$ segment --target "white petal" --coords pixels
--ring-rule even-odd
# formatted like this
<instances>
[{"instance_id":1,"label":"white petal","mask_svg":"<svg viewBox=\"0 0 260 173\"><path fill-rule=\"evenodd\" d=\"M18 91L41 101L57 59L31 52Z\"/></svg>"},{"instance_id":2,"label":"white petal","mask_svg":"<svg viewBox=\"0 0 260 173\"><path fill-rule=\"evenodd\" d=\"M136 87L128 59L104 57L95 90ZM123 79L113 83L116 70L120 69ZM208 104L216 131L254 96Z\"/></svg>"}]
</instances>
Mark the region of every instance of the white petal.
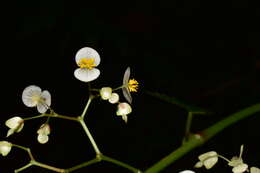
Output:
<instances>
[{"instance_id":1,"label":"white petal","mask_svg":"<svg viewBox=\"0 0 260 173\"><path fill-rule=\"evenodd\" d=\"M23 119L20 117L16 116L14 117L13 117L7 120L5 123L6 126L12 129L16 129L22 122L23 124Z\"/></svg>"},{"instance_id":2,"label":"white petal","mask_svg":"<svg viewBox=\"0 0 260 173\"><path fill-rule=\"evenodd\" d=\"M49 139L48 135L45 135L39 134L37 138L38 142L42 144L43 144L47 143Z\"/></svg>"},{"instance_id":3,"label":"white petal","mask_svg":"<svg viewBox=\"0 0 260 173\"><path fill-rule=\"evenodd\" d=\"M246 171L248 167L248 165L243 163L242 164L238 164L240 165L234 167L232 170L233 173L242 173Z\"/></svg>"},{"instance_id":4,"label":"white petal","mask_svg":"<svg viewBox=\"0 0 260 173\"><path fill-rule=\"evenodd\" d=\"M49 92L49 91L46 90L41 93L41 97L44 99L45 103L49 106L51 105L51 96Z\"/></svg>"},{"instance_id":5,"label":"white petal","mask_svg":"<svg viewBox=\"0 0 260 173\"><path fill-rule=\"evenodd\" d=\"M209 151L211 152L207 152L203 154L199 155L199 157L198 157L200 161L204 161L206 159L210 157L217 156L217 153L214 151Z\"/></svg>"},{"instance_id":6,"label":"white petal","mask_svg":"<svg viewBox=\"0 0 260 173\"><path fill-rule=\"evenodd\" d=\"M132 99L131 94L128 88L129 87L123 87L122 90L124 96L127 101L131 104L132 103Z\"/></svg>"},{"instance_id":7,"label":"white petal","mask_svg":"<svg viewBox=\"0 0 260 173\"><path fill-rule=\"evenodd\" d=\"M49 135L50 133L50 128L49 124L48 124L45 123L41 125L37 132L38 134L45 135Z\"/></svg>"},{"instance_id":8,"label":"white petal","mask_svg":"<svg viewBox=\"0 0 260 173\"><path fill-rule=\"evenodd\" d=\"M108 101L113 104L118 102L119 100L119 95L116 93L112 93L111 96Z\"/></svg>"},{"instance_id":9,"label":"white petal","mask_svg":"<svg viewBox=\"0 0 260 173\"><path fill-rule=\"evenodd\" d=\"M37 109L39 113L44 113L48 110L48 106L44 103L38 103L37 105Z\"/></svg>"},{"instance_id":10,"label":"white petal","mask_svg":"<svg viewBox=\"0 0 260 173\"><path fill-rule=\"evenodd\" d=\"M189 170L185 170L180 172L178 173L196 173L193 171Z\"/></svg>"},{"instance_id":11,"label":"white petal","mask_svg":"<svg viewBox=\"0 0 260 173\"><path fill-rule=\"evenodd\" d=\"M22 95L22 99L24 104L29 107L32 107L36 106L37 102L35 99L32 99L33 97L38 95L39 97L41 93L41 88L37 86L33 85L29 85L31 86L26 87L23 92Z\"/></svg>"},{"instance_id":12,"label":"white petal","mask_svg":"<svg viewBox=\"0 0 260 173\"><path fill-rule=\"evenodd\" d=\"M6 156L11 150L12 144L6 141L1 141L0 144L0 153L4 156Z\"/></svg>"},{"instance_id":13,"label":"white petal","mask_svg":"<svg viewBox=\"0 0 260 173\"><path fill-rule=\"evenodd\" d=\"M130 67L127 67L127 68L124 74L123 81L123 85L127 85L129 80L130 74Z\"/></svg>"},{"instance_id":14,"label":"white petal","mask_svg":"<svg viewBox=\"0 0 260 173\"><path fill-rule=\"evenodd\" d=\"M14 129L9 129L7 133L6 137L8 137L13 134L14 134L15 130L14 132Z\"/></svg>"},{"instance_id":15,"label":"white petal","mask_svg":"<svg viewBox=\"0 0 260 173\"><path fill-rule=\"evenodd\" d=\"M211 168L217 163L218 159L218 157L213 157L209 158L205 160L204 161L203 163L206 168L206 169L210 169Z\"/></svg>"},{"instance_id":16,"label":"white petal","mask_svg":"<svg viewBox=\"0 0 260 173\"><path fill-rule=\"evenodd\" d=\"M256 167L251 167L250 169L250 173L260 173L260 169Z\"/></svg>"},{"instance_id":17,"label":"white petal","mask_svg":"<svg viewBox=\"0 0 260 173\"><path fill-rule=\"evenodd\" d=\"M100 63L100 56L97 51L92 48L88 47L83 47L85 48L81 48L76 54L76 55L75 59L77 64L79 63L82 58L92 58L94 59L94 63L97 67Z\"/></svg>"},{"instance_id":18,"label":"white petal","mask_svg":"<svg viewBox=\"0 0 260 173\"><path fill-rule=\"evenodd\" d=\"M122 91L125 98L130 104L132 103L132 99L131 94L128 87L128 84L130 76L130 67L128 67L125 72L124 74L123 81L123 86Z\"/></svg>"},{"instance_id":19,"label":"white petal","mask_svg":"<svg viewBox=\"0 0 260 173\"><path fill-rule=\"evenodd\" d=\"M74 76L79 80L85 82L89 82L94 80L98 78L100 74L100 71L98 69L94 68L90 70L86 69L81 69L79 68L74 71Z\"/></svg>"},{"instance_id":20,"label":"white petal","mask_svg":"<svg viewBox=\"0 0 260 173\"><path fill-rule=\"evenodd\" d=\"M203 162L200 161L196 163L194 167L197 168L201 168L203 166Z\"/></svg>"}]
</instances>

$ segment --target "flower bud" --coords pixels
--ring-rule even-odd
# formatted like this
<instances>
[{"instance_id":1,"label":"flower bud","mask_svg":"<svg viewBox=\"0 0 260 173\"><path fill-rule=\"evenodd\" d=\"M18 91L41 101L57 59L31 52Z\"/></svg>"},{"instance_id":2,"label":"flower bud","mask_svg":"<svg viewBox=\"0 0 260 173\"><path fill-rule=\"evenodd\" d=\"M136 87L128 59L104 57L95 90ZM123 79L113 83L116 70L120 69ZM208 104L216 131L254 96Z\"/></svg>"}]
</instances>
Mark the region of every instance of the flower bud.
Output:
<instances>
[{"instance_id":1,"label":"flower bud","mask_svg":"<svg viewBox=\"0 0 260 173\"><path fill-rule=\"evenodd\" d=\"M112 93L112 94L108 101L113 104L118 102L119 100L119 95L116 93Z\"/></svg>"},{"instance_id":2,"label":"flower bud","mask_svg":"<svg viewBox=\"0 0 260 173\"><path fill-rule=\"evenodd\" d=\"M1 153L3 157L4 156L8 155L8 154L11 150L12 144L6 141L0 141L0 155Z\"/></svg>"},{"instance_id":3,"label":"flower bud","mask_svg":"<svg viewBox=\"0 0 260 173\"><path fill-rule=\"evenodd\" d=\"M15 132L17 132L17 133L21 131L24 125L24 122L22 118L17 116L15 117L13 117L9 119L5 122L5 125L10 128L7 134L7 137L11 135Z\"/></svg>"},{"instance_id":4,"label":"flower bud","mask_svg":"<svg viewBox=\"0 0 260 173\"><path fill-rule=\"evenodd\" d=\"M101 87L100 94L102 99L104 100L108 100L111 96L112 92L112 88L108 87L103 87L102 89Z\"/></svg>"}]
</instances>

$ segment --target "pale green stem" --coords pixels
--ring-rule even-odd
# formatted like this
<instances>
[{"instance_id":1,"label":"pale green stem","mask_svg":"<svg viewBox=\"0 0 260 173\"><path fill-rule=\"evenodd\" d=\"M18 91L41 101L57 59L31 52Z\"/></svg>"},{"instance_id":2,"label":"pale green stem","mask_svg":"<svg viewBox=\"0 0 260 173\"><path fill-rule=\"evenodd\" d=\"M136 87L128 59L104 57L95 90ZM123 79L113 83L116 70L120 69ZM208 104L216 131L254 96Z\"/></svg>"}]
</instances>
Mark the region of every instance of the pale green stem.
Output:
<instances>
[{"instance_id":1,"label":"pale green stem","mask_svg":"<svg viewBox=\"0 0 260 173\"><path fill-rule=\"evenodd\" d=\"M183 139L183 144L186 142L190 133L191 123L192 123L193 113L192 112L188 112L188 116L186 121L185 130L185 134L183 135L185 135Z\"/></svg>"},{"instance_id":2,"label":"pale green stem","mask_svg":"<svg viewBox=\"0 0 260 173\"><path fill-rule=\"evenodd\" d=\"M222 159L228 162L229 164L230 160L221 155L218 154L217 156Z\"/></svg>"},{"instance_id":3,"label":"pale green stem","mask_svg":"<svg viewBox=\"0 0 260 173\"><path fill-rule=\"evenodd\" d=\"M13 171L16 173L20 172L32 166L33 164L31 162L22 167Z\"/></svg>"},{"instance_id":4,"label":"pale green stem","mask_svg":"<svg viewBox=\"0 0 260 173\"><path fill-rule=\"evenodd\" d=\"M40 118L45 116L45 114L40 114L42 115L39 115L31 117L25 118L23 119L24 121L29 120Z\"/></svg>"},{"instance_id":5,"label":"pale green stem","mask_svg":"<svg viewBox=\"0 0 260 173\"><path fill-rule=\"evenodd\" d=\"M98 159L100 158L97 158L93 159L89 161L82 163L73 167L66 169L65 172L72 172L78 169L91 165L96 163L102 160Z\"/></svg>"},{"instance_id":6,"label":"pale green stem","mask_svg":"<svg viewBox=\"0 0 260 173\"><path fill-rule=\"evenodd\" d=\"M95 141L90 132L83 119L83 117L78 117L78 120L83 128L89 139L95 151L97 156L101 154L101 153Z\"/></svg>"},{"instance_id":7,"label":"pale green stem","mask_svg":"<svg viewBox=\"0 0 260 173\"><path fill-rule=\"evenodd\" d=\"M45 116L50 117L59 118L68 120L77 121L78 121L78 118L76 117L67 116L61 115L54 113L56 114L45 114Z\"/></svg>"},{"instance_id":8,"label":"pale green stem","mask_svg":"<svg viewBox=\"0 0 260 173\"><path fill-rule=\"evenodd\" d=\"M223 119L206 129L196 135L194 135L183 145L159 161L146 170L145 173L156 173L162 170L166 167L173 163L173 162L177 160L193 149L201 145L208 140L223 130L227 127L251 115L255 113L260 111L260 104L255 104L236 113L232 114L226 118Z\"/></svg>"},{"instance_id":9,"label":"pale green stem","mask_svg":"<svg viewBox=\"0 0 260 173\"><path fill-rule=\"evenodd\" d=\"M84 118L87 110L90 104L94 97L93 95L90 95L87 103L81 115L82 118Z\"/></svg>"},{"instance_id":10,"label":"pale green stem","mask_svg":"<svg viewBox=\"0 0 260 173\"><path fill-rule=\"evenodd\" d=\"M125 168L130 170L135 173L141 173L141 172L140 170L133 167L125 163L120 161L104 155L100 155L100 158L105 161L112 163L114 163L114 164Z\"/></svg>"},{"instance_id":11,"label":"pale green stem","mask_svg":"<svg viewBox=\"0 0 260 173\"><path fill-rule=\"evenodd\" d=\"M31 160L35 160L31 152L30 148L27 148L20 145L14 144L12 144L12 146L26 151L28 154Z\"/></svg>"},{"instance_id":12,"label":"pale green stem","mask_svg":"<svg viewBox=\"0 0 260 173\"><path fill-rule=\"evenodd\" d=\"M123 88L127 86L127 84L125 85L123 85L112 90L113 91L115 91Z\"/></svg>"},{"instance_id":13,"label":"pale green stem","mask_svg":"<svg viewBox=\"0 0 260 173\"><path fill-rule=\"evenodd\" d=\"M56 172L63 173L65 172L65 170L60 168L58 168L45 164L44 164L40 162L38 162L34 160L32 160L31 163L36 166L51 170Z\"/></svg>"}]
</instances>

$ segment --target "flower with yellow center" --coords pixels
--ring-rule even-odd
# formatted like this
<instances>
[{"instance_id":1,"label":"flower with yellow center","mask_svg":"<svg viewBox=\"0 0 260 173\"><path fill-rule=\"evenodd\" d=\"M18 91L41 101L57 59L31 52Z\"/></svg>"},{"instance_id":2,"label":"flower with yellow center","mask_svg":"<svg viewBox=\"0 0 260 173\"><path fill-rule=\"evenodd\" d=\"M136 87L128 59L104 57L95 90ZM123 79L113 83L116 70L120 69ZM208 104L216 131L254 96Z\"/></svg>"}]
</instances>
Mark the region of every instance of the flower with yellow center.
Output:
<instances>
[{"instance_id":1,"label":"flower with yellow center","mask_svg":"<svg viewBox=\"0 0 260 173\"><path fill-rule=\"evenodd\" d=\"M83 47L85 48L81 48L76 54L75 60L79 68L77 68L74 72L74 76L79 80L85 82L89 82L94 80L97 79L100 74L100 72L96 67L99 65L100 61L100 57L97 51L92 48L88 47Z\"/></svg>"},{"instance_id":2,"label":"flower with yellow center","mask_svg":"<svg viewBox=\"0 0 260 173\"><path fill-rule=\"evenodd\" d=\"M50 93L46 90L42 91L40 87L33 85L29 85L31 86L26 87L23 92L22 95L22 99L24 104L29 107L37 107L38 112L41 113L45 113L49 108L51 104L51 97Z\"/></svg>"},{"instance_id":3,"label":"flower with yellow center","mask_svg":"<svg viewBox=\"0 0 260 173\"><path fill-rule=\"evenodd\" d=\"M138 87L139 83L134 79L129 79L130 77L130 67L128 67L125 72L124 74L123 83L123 89L122 87L123 94L126 99L129 103L132 103L132 99L130 91L131 92L137 92Z\"/></svg>"}]
</instances>

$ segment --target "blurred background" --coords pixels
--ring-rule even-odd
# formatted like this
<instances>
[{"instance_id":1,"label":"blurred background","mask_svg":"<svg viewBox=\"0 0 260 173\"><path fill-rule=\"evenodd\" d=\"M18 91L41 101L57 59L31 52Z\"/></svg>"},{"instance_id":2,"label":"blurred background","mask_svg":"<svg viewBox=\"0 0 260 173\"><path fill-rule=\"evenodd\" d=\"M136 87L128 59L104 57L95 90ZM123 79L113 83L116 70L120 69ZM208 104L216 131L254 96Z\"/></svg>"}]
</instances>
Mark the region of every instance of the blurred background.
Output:
<instances>
[{"instance_id":1,"label":"blurred background","mask_svg":"<svg viewBox=\"0 0 260 173\"><path fill-rule=\"evenodd\" d=\"M88 111L86 122L100 149L104 154L144 170L152 165L181 145L187 112L178 106L167 103L146 94L146 91L158 92L181 99L188 103L211 110L214 114L206 116L195 116L191 130L198 132L230 114L260 101L260 85L258 77L260 66L260 31L258 25L260 13L259 3L244 0L212 1L193 0L131 1L89 1L40 0L36 1L11 1L2 6L1 25L1 84L2 94L0 126L0 140L7 140L5 136L8 129L4 124L6 120L14 116L30 117L38 114L36 109L25 107L22 102L21 93L26 86L34 84L52 93L52 108L59 114L77 116L81 114L88 98L87 85L74 78L73 73L77 66L74 59L76 53L80 48L88 46L97 50L101 57L101 63L98 67L101 72L100 78L92 82L92 86L99 88L106 86L117 87L121 85L125 69L130 66L132 75L140 84L139 92L133 95L133 111L129 116L129 121L127 125L115 114L116 106L98 99L93 102ZM30 147L37 160L57 167L66 168L94 158L95 154L86 136L79 125L73 122L57 119L51 119L50 124L52 130L49 142L44 145L37 143L37 130L46 119L27 121L21 133L12 135L8 140L23 146ZM162 171L166 173L176 173L185 169L193 169L199 154L213 150L229 158L239 154L240 145L244 144L243 160L250 165L260 167L260 147L259 135L260 112L226 129L206 143ZM6 158L0 157L0 172L8 173L26 164L29 158L25 152L14 148ZM92 172L130 172L109 163L101 163L75 171L75 173ZM196 169L196 173L213 172L232 172L223 160L214 167L208 171L204 169ZM33 167L23 171L30 173L47 173L51 171Z\"/></svg>"}]
</instances>

